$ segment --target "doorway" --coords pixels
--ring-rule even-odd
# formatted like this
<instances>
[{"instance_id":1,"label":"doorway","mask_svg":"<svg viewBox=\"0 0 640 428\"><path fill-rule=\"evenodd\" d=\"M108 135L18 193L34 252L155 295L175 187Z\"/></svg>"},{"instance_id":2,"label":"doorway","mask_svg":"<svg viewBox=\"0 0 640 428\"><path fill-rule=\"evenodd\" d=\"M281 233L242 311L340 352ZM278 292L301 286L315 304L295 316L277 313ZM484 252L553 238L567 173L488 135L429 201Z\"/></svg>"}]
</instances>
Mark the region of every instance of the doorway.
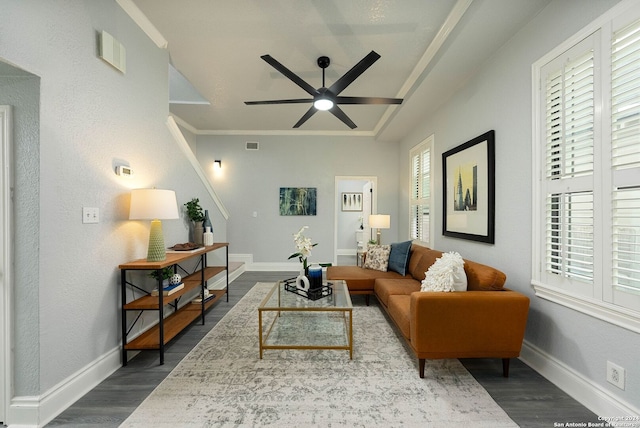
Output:
<instances>
[{"instance_id":1,"label":"doorway","mask_svg":"<svg viewBox=\"0 0 640 428\"><path fill-rule=\"evenodd\" d=\"M376 213L377 201L377 176L335 176L334 240L334 265L357 265L357 251L359 245L365 245L371 238L371 230L368 224L368 218L371 213Z\"/></svg>"},{"instance_id":2,"label":"doorway","mask_svg":"<svg viewBox=\"0 0 640 428\"><path fill-rule=\"evenodd\" d=\"M11 358L10 328L11 310L10 312L12 274L11 269L11 217L12 207L11 203L12 181L11 165L12 159L12 148L11 110L10 106L0 106L0 162L1 166L0 181L0 196L2 208L0 214L0 266L0 401L0 424L6 423L6 419L11 391L9 382L11 378L10 365Z\"/></svg>"}]
</instances>

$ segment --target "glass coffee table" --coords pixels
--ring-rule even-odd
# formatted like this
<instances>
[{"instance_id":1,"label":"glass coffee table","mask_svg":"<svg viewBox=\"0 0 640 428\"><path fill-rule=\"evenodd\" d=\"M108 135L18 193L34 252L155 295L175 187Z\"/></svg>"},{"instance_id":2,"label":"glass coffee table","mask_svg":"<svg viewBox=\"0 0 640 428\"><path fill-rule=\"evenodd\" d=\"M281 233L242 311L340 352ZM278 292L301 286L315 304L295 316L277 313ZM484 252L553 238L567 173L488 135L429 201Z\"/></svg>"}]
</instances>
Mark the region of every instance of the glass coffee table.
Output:
<instances>
[{"instance_id":1,"label":"glass coffee table","mask_svg":"<svg viewBox=\"0 0 640 428\"><path fill-rule=\"evenodd\" d=\"M321 349L348 350L350 358L353 359L353 308L348 289L344 281L337 280L325 284L333 289L330 295L314 300L310 299L286 290L284 280L276 283L258 307L259 327L260 358L262 359L264 349Z\"/></svg>"}]
</instances>

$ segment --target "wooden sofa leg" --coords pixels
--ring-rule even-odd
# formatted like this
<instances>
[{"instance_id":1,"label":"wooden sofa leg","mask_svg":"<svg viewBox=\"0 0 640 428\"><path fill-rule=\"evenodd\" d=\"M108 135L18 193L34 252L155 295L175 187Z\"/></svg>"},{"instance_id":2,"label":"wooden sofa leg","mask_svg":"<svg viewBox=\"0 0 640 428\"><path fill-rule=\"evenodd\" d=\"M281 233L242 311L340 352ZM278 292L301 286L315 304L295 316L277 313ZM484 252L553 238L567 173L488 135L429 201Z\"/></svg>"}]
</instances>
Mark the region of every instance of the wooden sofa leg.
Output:
<instances>
[{"instance_id":1,"label":"wooden sofa leg","mask_svg":"<svg viewBox=\"0 0 640 428\"><path fill-rule=\"evenodd\" d=\"M504 358L502 359L503 371L503 377L508 378L509 376L509 371L510 359L508 358Z\"/></svg>"},{"instance_id":2,"label":"wooden sofa leg","mask_svg":"<svg viewBox=\"0 0 640 428\"><path fill-rule=\"evenodd\" d=\"M420 378L424 378L425 363L425 359L419 359L419 374Z\"/></svg>"},{"instance_id":3,"label":"wooden sofa leg","mask_svg":"<svg viewBox=\"0 0 640 428\"><path fill-rule=\"evenodd\" d=\"M366 306L369 306L370 304L370 294L366 294L365 296Z\"/></svg>"}]
</instances>

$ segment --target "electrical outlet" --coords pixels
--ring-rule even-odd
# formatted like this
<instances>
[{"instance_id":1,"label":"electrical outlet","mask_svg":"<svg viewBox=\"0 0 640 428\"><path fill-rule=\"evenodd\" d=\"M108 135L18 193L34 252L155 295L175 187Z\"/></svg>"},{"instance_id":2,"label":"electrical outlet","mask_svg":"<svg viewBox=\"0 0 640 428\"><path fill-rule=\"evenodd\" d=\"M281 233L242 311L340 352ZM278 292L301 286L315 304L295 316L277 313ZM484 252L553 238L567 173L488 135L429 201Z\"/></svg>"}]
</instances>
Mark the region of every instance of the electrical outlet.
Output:
<instances>
[{"instance_id":1,"label":"electrical outlet","mask_svg":"<svg viewBox=\"0 0 640 428\"><path fill-rule=\"evenodd\" d=\"M99 208L95 207L83 207L82 217L82 222L86 224L89 223L99 223Z\"/></svg>"},{"instance_id":2,"label":"electrical outlet","mask_svg":"<svg viewBox=\"0 0 640 428\"><path fill-rule=\"evenodd\" d=\"M621 367L614 363L607 361L607 381L612 384L623 390L625 389L625 369Z\"/></svg>"}]
</instances>

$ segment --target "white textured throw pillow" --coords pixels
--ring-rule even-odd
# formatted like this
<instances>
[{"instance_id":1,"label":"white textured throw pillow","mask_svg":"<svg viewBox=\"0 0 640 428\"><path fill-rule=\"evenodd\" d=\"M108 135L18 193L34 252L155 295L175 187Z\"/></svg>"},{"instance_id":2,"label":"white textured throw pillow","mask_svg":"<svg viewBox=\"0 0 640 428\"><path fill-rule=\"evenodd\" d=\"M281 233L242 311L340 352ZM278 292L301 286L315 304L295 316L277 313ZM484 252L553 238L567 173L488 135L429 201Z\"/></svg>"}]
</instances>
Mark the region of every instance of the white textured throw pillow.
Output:
<instances>
[{"instance_id":1,"label":"white textured throw pillow","mask_svg":"<svg viewBox=\"0 0 640 428\"><path fill-rule=\"evenodd\" d=\"M466 291L467 287L467 281L466 274L464 270L464 261L459 253L455 252L445 253L433 263L425 274L425 278L422 282L421 291L442 291L446 292L455 291Z\"/></svg>"}]
</instances>

